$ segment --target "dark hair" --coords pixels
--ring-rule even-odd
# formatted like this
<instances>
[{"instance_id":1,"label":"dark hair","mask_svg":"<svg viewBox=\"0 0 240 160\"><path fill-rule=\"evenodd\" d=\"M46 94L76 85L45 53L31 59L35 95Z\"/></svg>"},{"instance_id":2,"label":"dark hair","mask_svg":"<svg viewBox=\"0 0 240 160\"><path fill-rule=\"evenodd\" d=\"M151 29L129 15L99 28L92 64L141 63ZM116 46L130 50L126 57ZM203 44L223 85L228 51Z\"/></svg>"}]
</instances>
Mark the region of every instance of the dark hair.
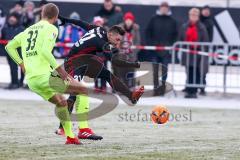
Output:
<instances>
[{"instance_id":1,"label":"dark hair","mask_svg":"<svg viewBox=\"0 0 240 160\"><path fill-rule=\"evenodd\" d=\"M16 2L15 5L20 5L22 8L24 5L24 1L22 0L20 0Z\"/></svg>"},{"instance_id":2,"label":"dark hair","mask_svg":"<svg viewBox=\"0 0 240 160\"><path fill-rule=\"evenodd\" d=\"M55 4L51 3L47 3L49 4L45 4L43 7L43 11L42 9L43 14L43 18L51 19L58 16L59 12L59 9L58 8Z\"/></svg>"},{"instance_id":3,"label":"dark hair","mask_svg":"<svg viewBox=\"0 0 240 160\"><path fill-rule=\"evenodd\" d=\"M14 17L18 20L20 20L21 16L21 15L15 12L12 13L8 15L8 18L13 17Z\"/></svg>"},{"instance_id":4,"label":"dark hair","mask_svg":"<svg viewBox=\"0 0 240 160\"><path fill-rule=\"evenodd\" d=\"M210 9L210 6L206 5L201 8L203 9Z\"/></svg>"},{"instance_id":5,"label":"dark hair","mask_svg":"<svg viewBox=\"0 0 240 160\"><path fill-rule=\"evenodd\" d=\"M39 4L39 6L42 6L48 3L47 0L41 0Z\"/></svg>"},{"instance_id":6,"label":"dark hair","mask_svg":"<svg viewBox=\"0 0 240 160\"><path fill-rule=\"evenodd\" d=\"M122 37L125 33L125 31L122 27L115 25L111 27L108 32L120 34Z\"/></svg>"}]
</instances>

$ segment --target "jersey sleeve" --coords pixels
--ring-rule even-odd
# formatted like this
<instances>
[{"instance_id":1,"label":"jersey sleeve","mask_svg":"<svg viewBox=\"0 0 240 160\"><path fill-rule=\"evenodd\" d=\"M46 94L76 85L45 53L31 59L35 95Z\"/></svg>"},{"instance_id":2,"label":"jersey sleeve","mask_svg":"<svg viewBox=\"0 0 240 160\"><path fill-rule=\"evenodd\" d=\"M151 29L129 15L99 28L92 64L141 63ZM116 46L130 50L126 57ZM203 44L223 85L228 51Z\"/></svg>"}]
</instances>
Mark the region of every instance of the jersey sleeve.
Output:
<instances>
[{"instance_id":1,"label":"jersey sleeve","mask_svg":"<svg viewBox=\"0 0 240 160\"><path fill-rule=\"evenodd\" d=\"M5 48L8 54L15 62L15 63L19 64L23 63L23 60L21 59L17 50L17 48L21 47L21 40L22 36L24 33L22 32L20 33L14 37L14 39L9 42L6 46Z\"/></svg>"},{"instance_id":2,"label":"jersey sleeve","mask_svg":"<svg viewBox=\"0 0 240 160\"><path fill-rule=\"evenodd\" d=\"M99 50L101 49L104 51L102 52L108 53L112 55L114 55L118 53L120 51L118 49L113 46L113 45L108 42L101 40L102 41L98 41L96 45Z\"/></svg>"},{"instance_id":3,"label":"jersey sleeve","mask_svg":"<svg viewBox=\"0 0 240 160\"><path fill-rule=\"evenodd\" d=\"M44 57L49 63L53 69L56 69L58 66L57 62L55 58L52 53L52 51L55 45L56 40L58 33L58 31L56 27L55 27L52 29L46 30L46 32L44 38L43 37L44 41L42 47L42 53Z\"/></svg>"},{"instance_id":4,"label":"jersey sleeve","mask_svg":"<svg viewBox=\"0 0 240 160\"><path fill-rule=\"evenodd\" d=\"M68 23L69 23L79 26L83 29L88 31L97 27L97 26L86 22L81 20L69 19L64 17L65 21Z\"/></svg>"},{"instance_id":5,"label":"jersey sleeve","mask_svg":"<svg viewBox=\"0 0 240 160\"><path fill-rule=\"evenodd\" d=\"M128 67L131 68L138 68L139 67L139 63L135 62L130 62L126 60L121 59L116 53L115 55L113 55L111 60L112 64L112 65L125 68L125 67L128 68Z\"/></svg>"},{"instance_id":6,"label":"jersey sleeve","mask_svg":"<svg viewBox=\"0 0 240 160\"><path fill-rule=\"evenodd\" d=\"M103 48L103 52L106 53L111 60L112 64L119 67L124 67L137 68L139 64L135 62L130 62L122 59L118 56L119 52L119 49L115 48L114 46L109 43L105 42L105 45L102 41L100 44L99 42L99 47L102 47Z\"/></svg>"}]
</instances>

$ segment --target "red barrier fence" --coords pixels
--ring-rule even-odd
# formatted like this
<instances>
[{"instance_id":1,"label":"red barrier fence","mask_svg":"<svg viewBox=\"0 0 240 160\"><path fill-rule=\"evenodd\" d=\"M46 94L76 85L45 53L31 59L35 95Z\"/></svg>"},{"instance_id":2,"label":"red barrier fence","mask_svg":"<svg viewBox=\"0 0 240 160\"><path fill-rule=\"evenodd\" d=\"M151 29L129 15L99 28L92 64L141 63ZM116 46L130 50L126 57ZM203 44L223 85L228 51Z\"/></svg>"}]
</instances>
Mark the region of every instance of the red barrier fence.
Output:
<instances>
[{"instance_id":1,"label":"red barrier fence","mask_svg":"<svg viewBox=\"0 0 240 160\"><path fill-rule=\"evenodd\" d=\"M201 51L188 49L169 46L149 46L137 45L133 45L129 48L134 49L144 50L161 51L167 50L172 51L176 51L183 52L191 54L199 54L199 55L212 57L219 58L223 59L236 61L240 61L240 57L236 56L232 56L224 55L217 53L213 53ZM57 42L56 45L56 47L58 47L70 48L75 44L71 43L65 43ZM0 44L6 45L8 42L8 40L0 40Z\"/></svg>"}]
</instances>

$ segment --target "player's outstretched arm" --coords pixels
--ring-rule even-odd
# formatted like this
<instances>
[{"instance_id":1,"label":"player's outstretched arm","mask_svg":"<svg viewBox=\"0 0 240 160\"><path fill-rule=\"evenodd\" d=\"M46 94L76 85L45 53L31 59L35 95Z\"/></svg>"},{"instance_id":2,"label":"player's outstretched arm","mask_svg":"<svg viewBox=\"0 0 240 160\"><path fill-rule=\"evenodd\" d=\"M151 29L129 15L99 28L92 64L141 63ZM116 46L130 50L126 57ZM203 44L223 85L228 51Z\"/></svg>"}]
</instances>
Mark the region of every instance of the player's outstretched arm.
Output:
<instances>
[{"instance_id":1,"label":"player's outstretched arm","mask_svg":"<svg viewBox=\"0 0 240 160\"><path fill-rule=\"evenodd\" d=\"M131 62L121 59L116 55L113 55L112 60L112 65L114 65L118 67L129 68L140 68L140 63L138 62Z\"/></svg>"},{"instance_id":2,"label":"player's outstretched arm","mask_svg":"<svg viewBox=\"0 0 240 160\"><path fill-rule=\"evenodd\" d=\"M71 81L74 79L64 70L65 69L61 67L63 66L60 66L55 69L58 73L62 80Z\"/></svg>"},{"instance_id":3,"label":"player's outstretched arm","mask_svg":"<svg viewBox=\"0 0 240 160\"><path fill-rule=\"evenodd\" d=\"M89 31L90 30L97 27L98 26L93 25L81 20L70 19L62 16L60 14L58 17L61 21L62 23L59 25L65 25L63 24L69 23L79 26L85 30Z\"/></svg>"},{"instance_id":4,"label":"player's outstretched arm","mask_svg":"<svg viewBox=\"0 0 240 160\"><path fill-rule=\"evenodd\" d=\"M140 68L140 63L138 62L130 62L119 58L118 53L119 55L119 48L118 50L115 46L114 48L111 44L106 44L105 43L104 48L107 52L111 53L112 57L111 62L112 60L112 65L119 66L117 67L133 68Z\"/></svg>"},{"instance_id":5,"label":"player's outstretched arm","mask_svg":"<svg viewBox=\"0 0 240 160\"><path fill-rule=\"evenodd\" d=\"M19 33L19 34L15 36L13 40L12 40L7 44L5 48L8 54L12 59L13 61L19 65L20 65L21 68L23 72L25 72L24 63L23 65L23 60L21 59L17 50L17 48L21 47L21 37L22 33Z\"/></svg>"},{"instance_id":6,"label":"player's outstretched arm","mask_svg":"<svg viewBox=\"0 0 240 160\"><path fill-rule=\"evenodd\" d=\"M17 47L18 49L21 45L20 36L21 38L21 33L19 34L18 35L14 37L14 39L9 42L6 46L5 48L8 54L18 65L23 63L23 61L20 57L18 52L17 51Z\"/></svg>"}]
</instances>

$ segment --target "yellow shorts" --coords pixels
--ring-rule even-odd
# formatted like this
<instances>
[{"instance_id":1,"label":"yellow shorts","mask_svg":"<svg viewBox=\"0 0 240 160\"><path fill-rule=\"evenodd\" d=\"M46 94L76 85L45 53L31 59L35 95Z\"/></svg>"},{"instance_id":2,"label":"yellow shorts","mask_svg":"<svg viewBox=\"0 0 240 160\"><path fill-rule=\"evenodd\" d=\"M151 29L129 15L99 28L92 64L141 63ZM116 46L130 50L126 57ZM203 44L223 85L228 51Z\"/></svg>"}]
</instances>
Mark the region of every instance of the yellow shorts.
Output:
<instances>
[{"instance_id":1,"label":"yellow shorts","mask_svg":"<svg viewBox=\"0 0 240 160\"><path fill-rule=\"evenodd\" d=\"M57 74L58 73L54 72L50 74L40 75L42 76L36 76L29 79L27 79L27 83L30 89L34 92L41 96L44 100L48 100L54 96L56 94L60 93L64 93L66 90L68 86L68 84L63 81Z\"/></svg>"}]
</instances>

